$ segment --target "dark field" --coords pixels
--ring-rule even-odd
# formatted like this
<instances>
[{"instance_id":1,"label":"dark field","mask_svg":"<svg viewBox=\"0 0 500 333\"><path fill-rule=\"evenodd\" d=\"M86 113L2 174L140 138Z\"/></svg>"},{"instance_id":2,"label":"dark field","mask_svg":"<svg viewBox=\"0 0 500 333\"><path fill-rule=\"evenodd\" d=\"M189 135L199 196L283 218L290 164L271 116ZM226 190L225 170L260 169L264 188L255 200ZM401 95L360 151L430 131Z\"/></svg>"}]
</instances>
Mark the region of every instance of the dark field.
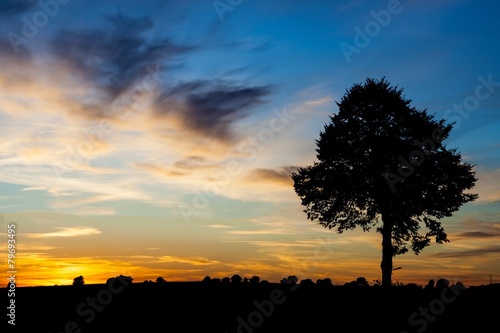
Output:
<instances>
[{"instance_id":1,"label":"dark field","mask_svg":"<svg viewBox=\"0 0 500 333\"><path fill-rule=\"evenodd\" d=\"M7 331L28 332L229 332L405 332L498 332L500 325L500 284L465 288L461 289L427 290L415 287L394 287L390 291L377 287L318 286L267 284L212 285L199 282L175 282L143 284L136 283L123 286L116 280L114 285L97 285L17 288L15 298L16 309L15 328L10 324ZM3 321L7 323L7 310L4 306ZM4 288L0 292L6 296L8 291Z\"/></svg>"}]
</instances>

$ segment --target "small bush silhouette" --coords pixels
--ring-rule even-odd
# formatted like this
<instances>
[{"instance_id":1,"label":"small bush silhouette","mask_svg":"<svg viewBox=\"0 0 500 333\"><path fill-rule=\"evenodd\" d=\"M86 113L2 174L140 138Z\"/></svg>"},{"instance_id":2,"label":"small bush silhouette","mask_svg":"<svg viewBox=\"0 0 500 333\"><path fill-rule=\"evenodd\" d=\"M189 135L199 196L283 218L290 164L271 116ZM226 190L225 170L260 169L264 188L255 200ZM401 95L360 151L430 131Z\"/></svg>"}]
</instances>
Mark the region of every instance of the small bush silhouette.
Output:
<instances>
[{"instance_id":1,"label":"small bush silhouette","mask_svg":"<svg viewBox=\"0 0 500 333\"><path fill-rule=\"evenodd\" d=\"M75 278L74 278L73 282L73 286L83 286L85 284L84 277L80 275L81 276L79 276Z\"/></svg>"}]
</instances>

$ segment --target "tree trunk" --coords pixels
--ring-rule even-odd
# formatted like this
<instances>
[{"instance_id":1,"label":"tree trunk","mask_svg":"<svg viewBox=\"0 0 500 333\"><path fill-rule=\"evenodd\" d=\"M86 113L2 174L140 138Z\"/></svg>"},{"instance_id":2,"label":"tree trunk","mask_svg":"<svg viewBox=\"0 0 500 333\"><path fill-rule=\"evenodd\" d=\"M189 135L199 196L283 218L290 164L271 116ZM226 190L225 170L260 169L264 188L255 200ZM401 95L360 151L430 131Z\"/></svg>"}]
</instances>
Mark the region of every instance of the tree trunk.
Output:
<instances>
[{"instance_id":1,"label":"tree trunk","mask_svg":"<svg viewBox=\"0 0 500 333\"><path fill-rule=\"evenodd\" d=\"M382 218L383 223L382 234L382 260L381 264L382 276L382 287L391 287L392 283L391 278L392 280L393 257L392 236L392 230L393 222L391 217L387 215L383 215Z\"/></svg>"}]
</instances>

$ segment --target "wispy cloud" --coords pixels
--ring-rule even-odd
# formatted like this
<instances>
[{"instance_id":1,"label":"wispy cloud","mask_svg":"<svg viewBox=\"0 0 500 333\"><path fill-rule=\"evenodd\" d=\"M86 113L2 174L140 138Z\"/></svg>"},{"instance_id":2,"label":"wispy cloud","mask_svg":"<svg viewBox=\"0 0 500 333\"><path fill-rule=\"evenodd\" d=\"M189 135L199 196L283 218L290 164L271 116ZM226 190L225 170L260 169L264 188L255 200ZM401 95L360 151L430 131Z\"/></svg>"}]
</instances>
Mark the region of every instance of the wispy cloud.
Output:
<instances>
[{"instance_id":1,"label":"wispy cloud","mask_svg":"<svg viewBox=\"0 0 500 333\"><path fill-rule=\"evenodd\" d=\"M249 177L254 181L260 181L288 186L291 187L293 183L291 178L291 174L299 168L295 166L287 166L277 169L270 169L258 168L253 170Z\"/></svg>"},{"instance_id":2,"label":"wispy cloud","mask_svg":"<svg viewBox=\"0 0 500 333\"><path fill-rule=\"evenodd\" d=\"M47 188L40 186L36 187L27 187L22 189L22 191L34 191L47 190Z\"/></svg>"},{"instance_id":3,"label":"wispy cloud","mask_svg":"<svg viewBox=\"0 0 500 333\"><path fill-rule=\"evenodd\" d=\"M220 262L215 260L211 260L207 258L201 257L186 257L166 256L162 256L157 259L161 262L166 263L172 262L170 263L180 263L193 265L198 266L218 264Z\"/></svg>"},{"instance_id":4,"label":"wispy cloud","mask_svg":"<svg viewBox=\"0 0 500 333\"><path fill-rule=\"evenodd\" d=\"M144 34L152 30L154 23L148 16L136 18L119 13L119 15L107 15L108 29L69 31L61 31L52 42L52 51L61 61L69 64L73 71L92 83L99 92L106 94L105 98L100 101L108 104L124 93L146 75L147 68L152 68L161 63L172 62L176 57L192 50L193 46L180 45L167 38L155 39L147 39ZM102 108L97 105L88 104L87 110L90 116L104 116Z\"/></svg>"},{"instance_id":5,"label":"wispy cloud","mask_svg":"<svg viewBox=\"0 0 500 333\"><path fill-rule=\"evenodd\" d=\"M443 258L457 258L477 256L481 256L491 254L499 254L500 252L500 246L490 246L490 247L471 249L459 251L449 252L439 252L433 255L436 257Z\"/></svg>"},{"instance_id":6,"label":"wispy cloud","mask_svg":"<svg viewBox=\"0 0 500 333\"><path fill-rule=\"evenodd\" d=\"M106 207L81 207L77 209L73 212L77 215L116 215L116 211L114 209Z\"/></svg>"},{"instance_id":7,"label":"wispy cloud","mask_svg":"<svg viewBox=\"0 0 500 333\"><path fill-rule=\"evenodd\" d=\"M500 237L500 231L495 233L493 232L473 231L468 231L470 232L465 232L457 234L457 237L462 238L489 238Z\"/></svg>"},{"instance_id":8,"label":"wispy cloud","mask_svg":"<svg viewBox=\"0 0 500 333\"><path fill-rule=\"evenodd\" d=\"M232 228L232 226L220 224L214 224L210 225L207 225L206 227L218 229L225 229Z\"/></svg>"},{"instance_id":9,"label":"wispy cloud","mask_svg":"<svg viewBox=\"0 0 500 333\"><path fill-rule=\"evenodd\" d=\"M247 117L249 109L266 103L262 98L270 94L271 86L258 86L248 87L237 85L231 82L203 81L194 81L196 82L181 83L177 86L170 89L166 89L156 100L155 114L158 122L169 122L173 118L178 119L185 130L194 134L222 141L234 139L235 135L232 126L238 121Z\"/></svg>"},{"instance_id":10,"label":"wispy cloud","mask_svg":"<svg viewBox=\"0 0 500 333\"><path fill-rule=\"evenodd\" d=\"M292 232L287 232L280 229L281 230L240 230L228 231L224 232L227 234L238 235L261 235L280 234L295 234Z\"/></svg>"},{"instance_id":11,"label":"wispy cloud","mask_svg":"<svg viewBox=\"0 0 500 333\"><path fill-rule=\"evenodd\" d=\"M26 237L33 238L41 238L64 237L78 237L94 235L102 233L101 231L95 228L91 227L77 226L79 227L57 227L54 229L59 229L59 231L43 233L29 233L25 234Z\"/></svg>"}]
</instances>

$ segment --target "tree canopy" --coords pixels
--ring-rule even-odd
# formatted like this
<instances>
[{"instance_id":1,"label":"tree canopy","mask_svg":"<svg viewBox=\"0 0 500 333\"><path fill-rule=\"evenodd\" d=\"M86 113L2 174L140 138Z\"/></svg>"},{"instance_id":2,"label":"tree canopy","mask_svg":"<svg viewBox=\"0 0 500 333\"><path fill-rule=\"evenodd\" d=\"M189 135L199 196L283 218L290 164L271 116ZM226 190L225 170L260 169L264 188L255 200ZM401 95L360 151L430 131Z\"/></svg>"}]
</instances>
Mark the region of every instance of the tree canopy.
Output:
<instances>
[{"instance_id":1,"label":"tree canopy","mask_svg":"<svg viewBox=\"0 0 500 333\"><path fill-rule=\"evenodd\" d=\"M476 180L473 165L462 161L462 156L456 148L447 148L444 142L449 136L453 126L444 119L438 120L425 109L419 110L411 106L412 101L403 96L403 89L390 84L385 78L378 80L369 78L363 83L353 85L337 103L339 111L333 114L316 141L316 161L313 165L300 168L292 174L295 191L300 198L308 219L315 221L325 228L334 229L339 233L359 227L368 232L373 227L382 234L382 286L391 286L392 257L404 253L410 249L416 254L430 244L432 237L438 244L449 241L440 220L451 215L465 203L475 200L478 196L467 191L474 187ZM425 231L419 230L425 225Z\"/></svg>"}]
</instances>

